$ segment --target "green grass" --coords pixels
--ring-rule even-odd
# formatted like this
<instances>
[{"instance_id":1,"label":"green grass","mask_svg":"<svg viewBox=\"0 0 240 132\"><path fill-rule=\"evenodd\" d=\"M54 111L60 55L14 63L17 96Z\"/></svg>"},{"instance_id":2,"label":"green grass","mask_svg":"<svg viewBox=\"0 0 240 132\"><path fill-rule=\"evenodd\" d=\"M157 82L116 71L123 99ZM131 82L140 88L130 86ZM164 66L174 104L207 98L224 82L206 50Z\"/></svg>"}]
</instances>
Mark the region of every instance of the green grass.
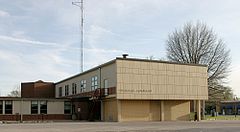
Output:
<instances>
[{"instance_id":1,"label":"green grass","mask_svg":"<svg viewBox=\"0 0 240 132\"><path fill-rule=\"evenodd\" d=\"M205 118L207 120L240 120L240 116L238 114L235 118L235 115L224 115L226 116L220 115L215 117L209 116L211 115L206 115Z\"/></svg>"}]
</instances>

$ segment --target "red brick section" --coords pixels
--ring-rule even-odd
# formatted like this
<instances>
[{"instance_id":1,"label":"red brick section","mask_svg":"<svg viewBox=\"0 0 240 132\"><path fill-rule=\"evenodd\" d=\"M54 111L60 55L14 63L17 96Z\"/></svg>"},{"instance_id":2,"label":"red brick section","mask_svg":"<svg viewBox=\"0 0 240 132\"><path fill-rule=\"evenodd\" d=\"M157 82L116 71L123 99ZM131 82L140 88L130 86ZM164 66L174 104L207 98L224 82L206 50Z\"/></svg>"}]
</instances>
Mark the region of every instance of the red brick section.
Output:
<instances>
[{"instance_id":1,"label":"red brick section","mask_svg":"<svg viewBox=\"0 0 240 132\"><path fill-rule=\"evenodd\" d=\"M21 96L25 98L29 98L28 97L30 98L34 96L34 83L32 82L28 83L21 83Z\"/></svg>"},{"instance_id":2,"label":"red brick section","mask_svg":"<svg viewBox=\"0 0 240 132\"><path fill-rule=\"evenodd\" d=\"M21 97L26 98L54 98L55 96L55 87L54 83L50 82L44 82L40 80L40 81L35 82L21 83Z\"/></svg>"},{"instance_id":3,"label":"red brick section","mask_svg":"<svg viewBox=\"0 0 240 132\"><path fill-rule=\"evenodd\" d=\"M23 121L32 121L30 120L34 121L37 120L35 121L48 120L71 120L71 115L55 114L40 115L42 114L38 115L23 115ZM0 121L20 121L21 117L20 115L0 115Z\"/></svg>"}]
</instances>

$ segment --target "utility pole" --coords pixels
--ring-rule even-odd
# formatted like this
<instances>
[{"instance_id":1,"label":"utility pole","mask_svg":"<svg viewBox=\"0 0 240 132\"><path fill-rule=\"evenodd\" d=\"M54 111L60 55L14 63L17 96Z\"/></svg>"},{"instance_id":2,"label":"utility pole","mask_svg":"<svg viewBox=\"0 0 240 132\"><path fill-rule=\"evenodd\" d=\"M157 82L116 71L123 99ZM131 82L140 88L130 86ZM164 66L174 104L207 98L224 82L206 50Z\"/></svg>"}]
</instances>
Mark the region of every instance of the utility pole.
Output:
<instances>
[{"instance_id":1,"label":"utility pole","mask_svg":"<svg viewBox=\"0 0 240 132\"><path fill-rule=\"evenodd\" d=\"M80 26L81 35L80 38L81 36L80 46L80 50L81 54L80 52L81 58L80 56L81 65L80 63L81 71L82 73L83 71L83 50L84 38L84 34L83 29L84 31L83 27L84 29L84 18L83 20L84 16L84 11L83 4L83 0L79 1L72 2L72 5L78 6L80 8L81 14L81 25L80 23L81 28Z\"/></svg>"}]
</instances>

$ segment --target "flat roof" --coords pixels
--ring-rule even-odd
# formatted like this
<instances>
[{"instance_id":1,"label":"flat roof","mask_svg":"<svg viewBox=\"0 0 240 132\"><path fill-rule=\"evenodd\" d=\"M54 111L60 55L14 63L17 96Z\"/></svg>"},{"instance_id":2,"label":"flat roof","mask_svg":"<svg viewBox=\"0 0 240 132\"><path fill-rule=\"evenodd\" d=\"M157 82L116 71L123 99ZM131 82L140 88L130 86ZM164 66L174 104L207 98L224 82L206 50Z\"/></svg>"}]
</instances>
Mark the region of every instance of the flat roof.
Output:
<instances>
[{"instance_id":1,"label":"flat roof","mask_svg":"<svg viewBox=\"0 0 240 132\"><path fill-rule=\"evenodd\" d=\"M183 65L198 66L207 67L207 65L200 64L188 63L173 62L169 61L155 60L146 59L134 58L125 58L117 57L116 59L120 60L124 60L137 61L152 62L162 63L173 64Z\"/></svg>"},{"instance_id":2,"label":"flat roof","mask_svg":"<svg viewBox=\"0 0 240 132\"><path fill-rule=\"evenodd\" d=\"M18 97L14 97L0 96L0 100L5 100L3 101L7 100L20 101L21 100L25 101L26 100L48 100L46 101L50 100L49 101L61 100L65 101L63 100L68 100L68 98L26 98Z\"/></svg>"},{"instance_id":3,"label":"flat roof","mask_svg":"<svg viewBox=\"0 0 240 132\"><path fill-rule=\"evenodd\" d=\"M136 61L151 62L163 63L170 64L186 65L194 66L198 66L207 67L207 65L198 64L188 63L184 63L172 62L168 61L156 60L145 59L133 58L128 58L116 57L116 58L100 65L95 67L83 72L72 76L67 78L55 83L56 84L58 84L71 79L76 77L79 76L83 75L89 72L93 71L102 67L105 66L115 63L116 60L123 60Z\"/></svg>"}]
</instances>

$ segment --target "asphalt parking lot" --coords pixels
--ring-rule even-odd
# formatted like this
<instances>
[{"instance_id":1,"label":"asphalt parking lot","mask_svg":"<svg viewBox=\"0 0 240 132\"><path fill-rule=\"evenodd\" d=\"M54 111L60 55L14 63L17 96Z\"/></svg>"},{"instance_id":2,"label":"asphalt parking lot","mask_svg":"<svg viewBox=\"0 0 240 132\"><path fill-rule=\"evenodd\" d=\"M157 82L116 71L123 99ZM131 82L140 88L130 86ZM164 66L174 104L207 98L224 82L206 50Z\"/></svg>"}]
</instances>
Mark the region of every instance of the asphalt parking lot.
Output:
<instances>
[{"instance_id":1,"label":"asphalt parking lot","mask_svg":"<svg viewBox=\"0 0 240 132\"><path fill-rule=\"evenodd\" d=\"M32 123L12 124L0 124L0 132L239 132L240 130L240 121L202 121L200 122L124 122L120 123L114 122L62 122L40 123Z\"/></svg>"}]
</instances>

